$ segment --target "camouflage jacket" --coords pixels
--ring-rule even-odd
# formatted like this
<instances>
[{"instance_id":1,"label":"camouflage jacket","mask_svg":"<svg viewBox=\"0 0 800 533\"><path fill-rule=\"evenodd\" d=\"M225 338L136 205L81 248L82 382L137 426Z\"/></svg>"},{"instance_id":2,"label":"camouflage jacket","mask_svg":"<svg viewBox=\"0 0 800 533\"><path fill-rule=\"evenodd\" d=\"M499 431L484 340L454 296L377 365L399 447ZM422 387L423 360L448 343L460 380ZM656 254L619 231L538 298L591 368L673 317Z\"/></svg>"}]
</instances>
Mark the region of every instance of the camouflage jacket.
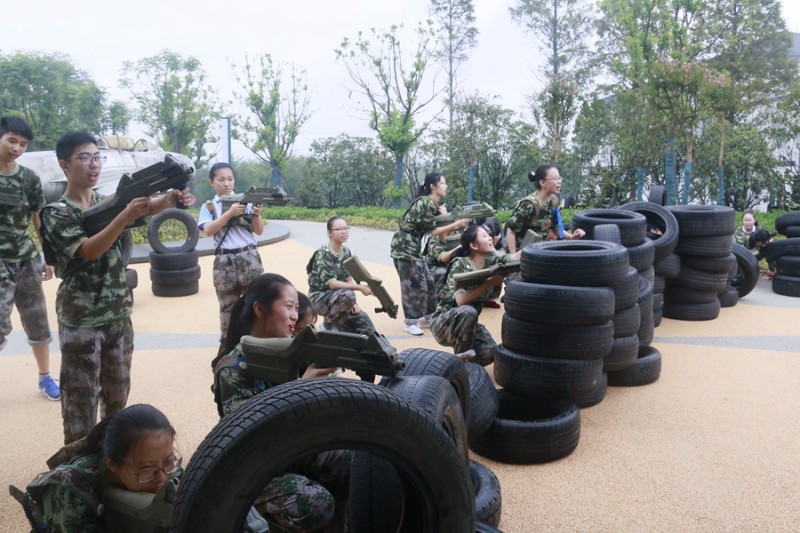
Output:
<instances>
[{"instance_id":1,"label":"camouflage jacket","mask_svg":"<svg viewBox=\"0 0 800 533\"><path fill-rule=\"evenodd\" d=\"M348 281L350 276L343 262L353 255L347 246L343 246L341 254L337 255L326 246L324 246L315 251L307 267L309 291L309 296L322 292L330 290L328 284L331 280Z\"/></svg>"},{"instance_id":2,"label":"camouflage jacket","mask_svg":"<svg viewBox=\"0 0 800 533\"><path fill-rule=\"evenodd\" d=\"M469 287L455 288L455 282L453 277L455 274L472 272L477 271L469 257L457 257L452 261L448 270L446 282L438 295L439 301L436 311L436 314L458 307L454 297L458 294L467 292L474 287ZM511 260L511 254L494 254L487 256L484 268L488 268L495 264L502 263L506 263ZM492 286L486 290L482 296L468 305L472 305L480 313L483 307L484 301L491 298Z\"/></svg>"},{"instance_id":3,"label":"camouflage jacket","mask_svg":"<svg viewBox=\"0 0 800 533\"><path fill-rule=\"evenodd\" d=\"M506 227L513 232L516 237L518 246L523 240L528 229L532 230L544 239L551 228L552 223L551 218L552 215L551 210L558 205L558 199L556 195L551 195L546 203L542 203L535 193L522 199L517 203L508 220Z\"/></svg>"},{"instance_id":4,"label":"camouflage jacket","mask_svg":"<svg viewBox=\"0 0 800 533\"><path fill-rule=\"evenodd\" d=\"M116 322L133 314L131 292L126 283L125 271L119 241L96 260L85 260L76 253L88 236L82 224L83 208L64 196L54 204L50 204L42 210L42 235L54 252L68 262L68 272L63 278L57 292L56 308L59 325L70 327L98 327ZM102 199L95 191L90 205L95 205Z\"/></svg>"},{"instance_id":5,"label":"camouflage jacket","mask_svg":"<svg viewBox=\"0 0 800 533\"><path fill-rule=\"evenodd\" d=\"M415 261L423 260L421 240L423 236L436 228L435 217L438 213L438 209L428 196L418 197L401 218L398 231L394 234L391 243L391 258Z\"/></svg>"},{"instance_id":6,"label":"camouflage jacket","mask_svg":"<svg viewBox=\"0 0 800 533\"><path fill-rule=\"evenodd\" d=\"M733 238L735 242L739 244L748 248L751 248L750 243L750 235L755 232L759 229L756 225L750 233L745 232L744 228L740 227L735 230Z\"/></svg>"},{"instance_id":7,"label":"camouflage jacket","mask_svg":"<svg viewBox=\"0 0 800 533\"><path fill-rule=\"evenodd\" d=\"M8 174L0 172L0 256L4 261L17 262L30 259L38 254L38 250L28 230L32 212L38 212L45 204L44 194L39 177L34 171L17 163L13 172Z\"/></svg>"},{"instance_id":8,"label":"camouflage jacket","mask_svg":"<svg viewBox=\"0 0 800 533\"><path fill-rule=\"evenodd\" d=\"M246 358L239 344L230 353L220 358L217 362L214 369L215 379L214 378L215 396L221 417L226 415L238 408L248 400L261 392L265 391L270 387L264 381L251 379L246 370Z\"/></svg>"}]
</instances>

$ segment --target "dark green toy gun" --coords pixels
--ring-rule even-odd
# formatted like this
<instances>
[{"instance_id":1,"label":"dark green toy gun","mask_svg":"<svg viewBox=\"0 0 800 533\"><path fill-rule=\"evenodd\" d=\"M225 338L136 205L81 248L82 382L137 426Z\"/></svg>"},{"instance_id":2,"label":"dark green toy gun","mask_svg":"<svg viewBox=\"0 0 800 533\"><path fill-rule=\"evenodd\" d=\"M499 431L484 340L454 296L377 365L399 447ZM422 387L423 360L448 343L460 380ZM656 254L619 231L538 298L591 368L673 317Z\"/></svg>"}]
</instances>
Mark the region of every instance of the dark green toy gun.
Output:
<instances>
[{"instance_id":1,"label":"dark green toy gun","mask_svg":"<svg viewBox=\"0 0 800 533\"><path fill-rule=\"evenodd\" d=\"M289 202L289 197L283 188L279 186L273 187L259 187L251 186L247 191L243 193L223 195L219 198L222 202L222 212L224 213L235 204L270 205L276 206L285 205Z\"/></svg>"},{"instance_id":2,"label":"dark green toy gun","mask_svg":"<svg viewBox=\"0 0 800 533\"><path fill-rule=\"evenodd\" d=\"M381 280L371 275L356 256L352 256L344 261L344 265L350 275L356 283L364 282L369 286L373 293L378 299L383 307L375 308L375 312L385 312L392 318L397 318L398 306L393 300L386 289L382 284Z\"/></svg>"},{"instance_id":3,"label":"dark green toy gun","mask_svg":"<svg viewBox=\"0 0 800 533\"><path fill-rule=\"evenodd\" d=\"M397 351L382 334L375 332L368 336L352 333L333 331L317 331L311 326L306 326L296 338L260 338L247 335L241 338L241 348L246 357L246 370L253 379L259 379L275 385L299 379L301 367L312 362L319 368L330 368L341 367L365 374L393 376L405 366L398 356Z\"/></svg>"},{"instance_id":4,"label":"dark green toy gun","mask_svg":"<svg viewBox=\"0 0 800 533\"><path fill-rule=\"evenodd\" d=\"M452 212L445 214L435 216L434 218L437 227L441 227L446 226L460 219L466 218L470 218L474 220L483 218L487 218L495 215L495 210L488 203L483 202L475 204L455 207Z\"/></svg>"},{"instance_id":5,"label":"dark green toy gun","mask_svg":"<svg viewBox=\"0 0 800 533\"><path fill-rule=\"evenodd\" d=\"M453 274L455 288L462 288L475 286L487 279L497 275L506 275L520 271L520 261L510 261L508 262L495 264L488 268L479 270L472 272Z\"/></svg>"},{"instance_id":6,"label":"dark green toy gun","mask_svg":"<svg viewBox=\"0 0 800 533\"><path fill-rule=\"evenodd\" d=\"M145 197L172 189L184 189L192 178L193 174L193 169L185 167L168 153L163 162L159 162L144 168L131 174L126 173L121 177L114 195L105 199L96 205L84 211L83 216L83 224L89 236L97 234L104 228L135 198ZM128 224L128 228L146 225L145 217L141 217Z\"/></svg>"}]
</instances>

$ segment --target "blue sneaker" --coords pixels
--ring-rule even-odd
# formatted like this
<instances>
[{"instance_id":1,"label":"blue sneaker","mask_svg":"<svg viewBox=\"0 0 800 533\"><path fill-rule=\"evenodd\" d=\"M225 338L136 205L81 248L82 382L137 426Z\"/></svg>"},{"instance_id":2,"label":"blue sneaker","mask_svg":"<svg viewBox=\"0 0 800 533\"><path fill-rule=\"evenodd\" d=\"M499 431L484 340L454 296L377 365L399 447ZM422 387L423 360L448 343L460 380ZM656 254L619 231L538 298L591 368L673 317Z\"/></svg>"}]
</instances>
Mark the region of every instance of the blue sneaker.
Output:
<instances>
[{"instance_id":1,"label":"blue sneaker","mask_svg":"<svg viewBox=\"0 0 800 533\"><path fill-rule=\"evenodd\" d=\"M48 376L43 380L39 382L39 393L44 396L48 399L54 401L58 401L60 398L60 389L57 383L52 377Z\"/></svg>"}]
</instances>

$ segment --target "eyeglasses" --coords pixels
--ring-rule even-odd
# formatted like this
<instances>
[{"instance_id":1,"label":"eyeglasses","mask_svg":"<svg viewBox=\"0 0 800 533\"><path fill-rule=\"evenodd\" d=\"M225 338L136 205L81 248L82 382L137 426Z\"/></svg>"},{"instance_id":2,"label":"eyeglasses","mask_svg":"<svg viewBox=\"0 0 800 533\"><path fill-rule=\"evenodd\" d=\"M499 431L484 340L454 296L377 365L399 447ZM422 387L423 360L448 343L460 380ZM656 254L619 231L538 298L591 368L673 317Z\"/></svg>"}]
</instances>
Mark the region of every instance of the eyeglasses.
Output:
<instances>
[{"instance_id":1,"label":"eyeglasses","mask_svg":"<svg viewBox=\"0 0 800 533\"><path fill-rule=\"evenodd\" d=\"M151 482L159 472L163 472L167 477L181 467L182 457L176 450L171 458L169 458L165 461L164 465L158 468L144 468L136 472L131 472L137 479L140 484L143 484Z\"/></svg>"},{"instance_id":2,"label":"eyeglasses","mask_svg":"<svg viewBox=\"0 0 800 533\"><path fill-rule=\"evenodd\" d=\"M87 166L93 162L102 165L107 161L107 156L103 155L99 155L91 156L83 154L85 155L77 156L70 159L81 161L79 162L85 166Z\"/></svg>"},{"instance_id":3,"label":"eyeglasses","mask_svg":"<svg viewBox=\"0 0 800 533\"><path fill-rule=\"evenodd\" d=\"M348 227L344 227L346 228L332 228L331 231L346 232L350 231L350 228Z\"/></svg>"}]
</instances>

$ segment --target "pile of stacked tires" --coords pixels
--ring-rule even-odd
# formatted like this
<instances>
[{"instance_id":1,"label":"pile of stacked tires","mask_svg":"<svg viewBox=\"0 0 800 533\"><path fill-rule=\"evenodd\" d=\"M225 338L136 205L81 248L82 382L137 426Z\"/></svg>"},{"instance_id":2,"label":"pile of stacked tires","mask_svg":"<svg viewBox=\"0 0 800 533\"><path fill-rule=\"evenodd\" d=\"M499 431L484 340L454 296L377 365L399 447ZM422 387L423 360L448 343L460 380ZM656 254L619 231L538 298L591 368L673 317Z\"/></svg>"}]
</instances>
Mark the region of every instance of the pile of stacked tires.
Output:
<instances>
[{"instance_id":1,"label":"pile of stacked tires","mask_svg":"<svg viewBox=\"0 0 800 533\"><path fill-rule=\"evenodd\" d=\"M774 293L786 296L800 297L800 212L792 212L778 217L775 222L775 230L788 238L769 242L761 251L761 256L765 257L770 264L774 264L776 268L776 273L772 281L772 288Z\"/></svg>"},{"instance_id":2,"label":"pile of stacked tires","mask_svg":"<svg viewBox=\"0 0 800 533\"><path fill-rule=\"evenodd\" d=\"M712 205L676 205L667 207L678 221L679 233L678 241L675 251L680 258L680 268L677 276L666 281L663 316L671 319L695 321L716 319L719 314L721 306L720 296L730 305L728 298L738 301L738 293L731 287L730 280L731 273L737 266L736 256L732 253L735 224L735 212L731 207Z\"/></svg>"},{"instance_id":3,"label":"pile of stacked tires","mask_svg":"<svg viewBox=\"0 0 800 533\"><path fill-rule=\"evenodd\" d=\"M201 269L198 263L198 253L196 249L199 236L199 231L196 222L191 214L184 210L176 208L164 210L153 217L148 226L148 241L152 249L149 255L151 288L154 295L164 297L187 296L198 293ZM177 223L185 227L185 241L177 243L171 242L165 243L160 236L160 228L166 223L173 224Z\"/></svg>"}]
</instances>

